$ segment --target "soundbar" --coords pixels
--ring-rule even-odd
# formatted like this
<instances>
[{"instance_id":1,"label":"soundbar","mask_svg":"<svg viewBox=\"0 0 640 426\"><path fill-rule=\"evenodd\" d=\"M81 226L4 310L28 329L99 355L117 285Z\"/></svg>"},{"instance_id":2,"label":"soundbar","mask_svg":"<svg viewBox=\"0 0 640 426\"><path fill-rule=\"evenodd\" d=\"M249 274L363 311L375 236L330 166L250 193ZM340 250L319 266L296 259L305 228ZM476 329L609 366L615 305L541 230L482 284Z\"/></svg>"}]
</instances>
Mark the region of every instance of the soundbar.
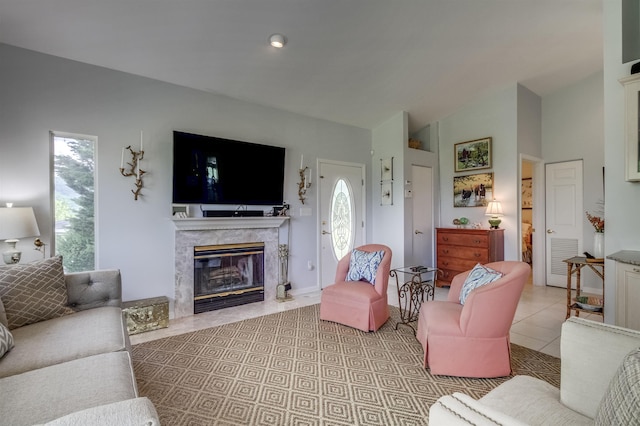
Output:
<instances>
[{"instance_id":1,"label":"soundbar","mask_svg":"<svg viewBox=\"0 0 640 426\"><path fill-rule=\"evenodd\" d=\"M264 216L264 212L261 210L203 210L203 216L206 217L260 217Z\"/></svg>"}]
</instances>

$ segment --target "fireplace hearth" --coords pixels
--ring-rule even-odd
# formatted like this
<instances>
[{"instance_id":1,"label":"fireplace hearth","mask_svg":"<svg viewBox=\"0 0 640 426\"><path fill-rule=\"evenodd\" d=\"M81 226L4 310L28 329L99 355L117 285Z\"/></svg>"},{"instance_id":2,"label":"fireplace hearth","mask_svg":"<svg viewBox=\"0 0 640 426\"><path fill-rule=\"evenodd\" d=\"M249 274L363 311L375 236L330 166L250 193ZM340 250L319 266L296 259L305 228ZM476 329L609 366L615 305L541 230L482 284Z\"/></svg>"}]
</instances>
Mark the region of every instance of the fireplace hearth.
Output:
<instances>
[{"instance_id":1,"label":"fireplace hearth","mask_svg":"<svg viewBox=\"0 0 640 426\"><path fill-rule=\"evenodd\" d=\"M264 300L264 243L253 242L248 243L198 246L194 247L194 313L200 313Z\"/></svg>"}]
</instances>

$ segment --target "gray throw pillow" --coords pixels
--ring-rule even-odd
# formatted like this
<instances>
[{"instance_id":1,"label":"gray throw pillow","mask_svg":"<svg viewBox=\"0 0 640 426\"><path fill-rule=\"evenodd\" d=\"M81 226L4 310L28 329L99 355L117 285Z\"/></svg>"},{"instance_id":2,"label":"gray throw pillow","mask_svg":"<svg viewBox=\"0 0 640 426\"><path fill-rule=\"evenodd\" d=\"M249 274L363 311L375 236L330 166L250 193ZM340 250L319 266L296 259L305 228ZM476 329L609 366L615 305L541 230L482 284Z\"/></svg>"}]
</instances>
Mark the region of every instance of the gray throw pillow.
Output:
<instances>
[{"instance_id":1,"label":"gray throw pillow","mask_svg":"<svg viewBox=\"0 0 640 426\"><path fill-rule=\"evenodd\" d=\"M25 264L0 266L0 298L4 306L8 324L10 330L23 326L73 313L72 309L67 306L67 293L61 256L57 256L43 260Z\"/></svg>"},{"instance_id":2,"label":"gray throw pillow","mask_svg":"<svg viewBox=\"0 0 640 426\"><path fill-rule=\"evenodd\" d=\"M596 413L595 420L595 425L636 425L640 424L640 347L630 352L625 358L612 379Z\"/></svg>"}]
</instances>

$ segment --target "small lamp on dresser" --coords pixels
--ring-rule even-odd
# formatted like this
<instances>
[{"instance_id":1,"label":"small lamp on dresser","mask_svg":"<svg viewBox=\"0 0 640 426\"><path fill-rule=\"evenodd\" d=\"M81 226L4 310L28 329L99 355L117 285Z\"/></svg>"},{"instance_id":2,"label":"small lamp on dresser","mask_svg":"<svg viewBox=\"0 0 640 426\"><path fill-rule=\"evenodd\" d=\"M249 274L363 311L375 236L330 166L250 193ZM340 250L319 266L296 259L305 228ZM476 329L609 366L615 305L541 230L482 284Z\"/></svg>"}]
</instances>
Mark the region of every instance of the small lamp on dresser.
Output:
<instances>
[{"instance_id":1,"label":"small lamp on dresser","mask_svg":"<svg viewBox=\"0 0 640 426\"><path fill-rule=\"evenodd\" d=\"M503 213L500 202L494 199L488 203L485 215L491 217L488 221L491 226L490 229L499 229L499 224L500 226L501 221L500 217L503 216Z\"/></svg>"}]
</instances>

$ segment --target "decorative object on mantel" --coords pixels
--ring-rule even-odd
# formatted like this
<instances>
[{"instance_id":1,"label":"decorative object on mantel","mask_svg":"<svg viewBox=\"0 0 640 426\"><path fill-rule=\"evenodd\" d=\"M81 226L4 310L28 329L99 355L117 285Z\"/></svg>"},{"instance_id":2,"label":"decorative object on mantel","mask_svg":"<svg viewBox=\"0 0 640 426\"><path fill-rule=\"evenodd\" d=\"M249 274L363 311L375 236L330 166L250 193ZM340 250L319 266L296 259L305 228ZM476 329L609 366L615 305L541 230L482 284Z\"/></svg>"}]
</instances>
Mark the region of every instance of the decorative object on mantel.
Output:
<instances>
[{"instance_id":1,"label":"decorative object on mantel","mask_svg":"<svg viewBox=\"0 0 640 426\"><path fill-rule=\"evenodd\" d=\"M280 282L276 288L276 299L279 301L283 301L290 300L291 298L286 291L290 290L291 286L288 280L288 264L289 250L287 244L279 244L278 249L278 255L280 266Z\"/></svg>"},{"instance_id":2,"label":"decorative object on mantel","mask_svg":"<svg viewBox=\"0 0 640 426\"><path fill-rule=\"evenodd\" d=\"M595 229L594 238L594 250L593 248L595 258L600 259L604 258L604 219L598 216L594 216L587 212L586 211L586 216L588 220Z\"/></svg>"},{"instance_id":3,"label":"decorative object on mantel","mask_svg":"<svg viewBox=\"0 0 640 426\"><path fill-rule=\"evenodd\" d=\"M143 133L141 130L140 137L140 151L135 151L130 145L122 149L120 168L119 169L122 175L126 177L133 176L135 177L135 185L136 189L131 191L134 195L134 200L138 201L143 184L142 176L147 172L141 169L141 162L144 158L143 137ZM125 150L128 150L132 157L131 162L128 162L129 170L125 171L124 165Z\"/></svg>"},{"instance_id":4,"label":"decorative object on mantel","mask_svg":"<svg viewBox=\"0 0 640 426\"><path fill-rule=\"evenodd\" d=\"M298 191L299 199L303 205L305 203L305 198L306 192L311 186L312 175L312 171L308 166L304 166L303 155L301 155L301 162L299 172L300 180L298 184ZM307 170L309 170L309 177L307 180L306 173Z\"/></svg>"},{"instance_id":5,"label":"decorative object on mantel","mask_svg":"<svg viewBox=\"0 0 640 426\"><path fill-rule=\"evenodd\" d=\"M503 216L503 213L500 202L494 199L488 203L485 215L491 217L488 221L491 226L491 229L499 229L499 224L500 226L501 221L500 217Z\"/></svg>"}]
</instances>

